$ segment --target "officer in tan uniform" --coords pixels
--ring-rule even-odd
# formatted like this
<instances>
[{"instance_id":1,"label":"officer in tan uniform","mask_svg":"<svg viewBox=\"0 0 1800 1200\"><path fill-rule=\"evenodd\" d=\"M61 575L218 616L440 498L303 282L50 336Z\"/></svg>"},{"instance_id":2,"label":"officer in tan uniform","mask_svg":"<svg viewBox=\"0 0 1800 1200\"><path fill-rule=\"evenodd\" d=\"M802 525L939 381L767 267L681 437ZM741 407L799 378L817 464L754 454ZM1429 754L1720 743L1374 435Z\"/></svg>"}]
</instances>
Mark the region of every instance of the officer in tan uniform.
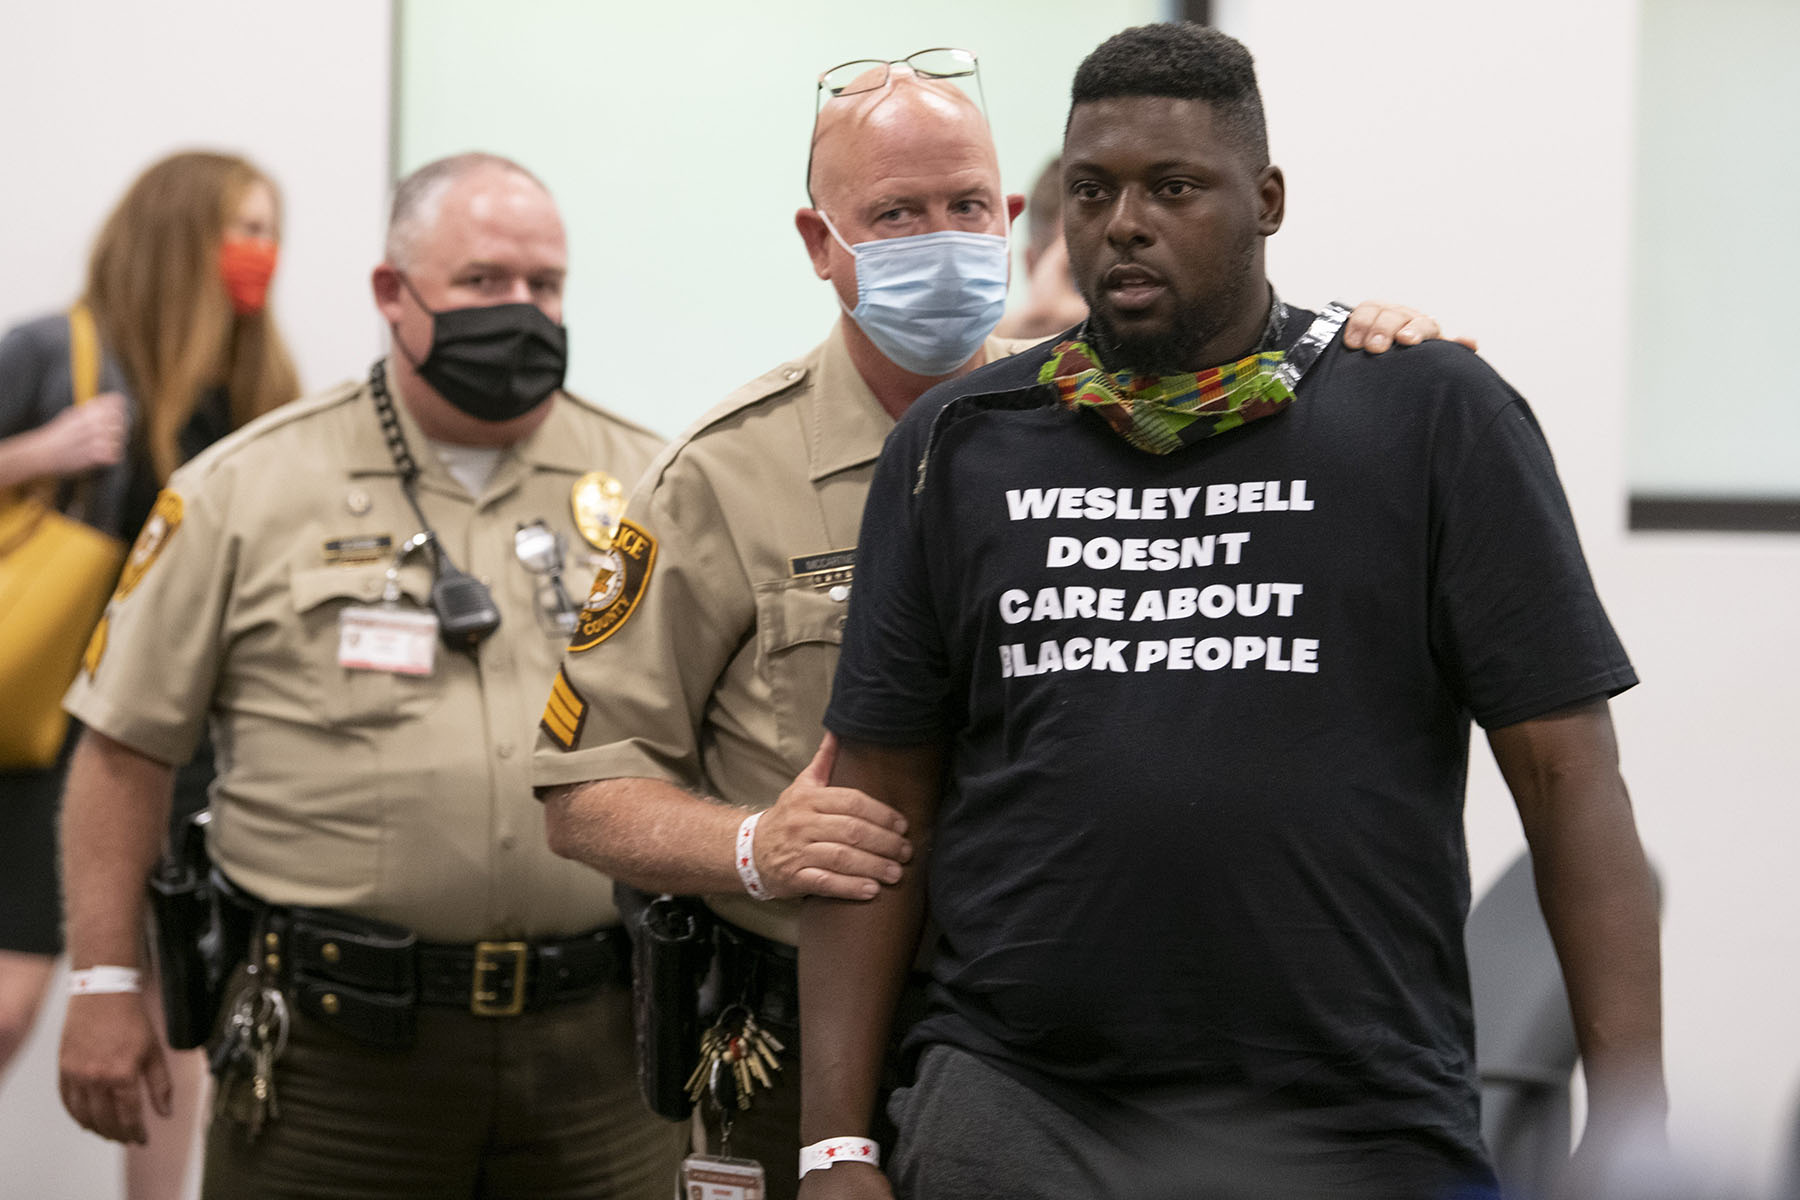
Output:
<instances>
[{"instance_id":1,"label":"officer in tan uniform","mask_svg":"<svg viewBox=\"0 0 1800 1200\"><path fill-rule=\"evenodd\" d=\"M67 706L87 727L65 796L65 875L74 984L61 1047L63 1101L81 1124L118 1141L142 1138L141 1096L166 1104L167 1078L131 972L139 967L144 887L166 818L171 763L182 763L210 714L220 758L209 843L230 890L221 907L249 951L214 1038L221 1104L208 1137L206 1196L664 1197L683 1133L647 1112L634 1084L626 947L607 878L549 853L528 777L532 732L581 594L613 564L621 497L658 448L655 436L561 390L566 344L560 309L567 253L553 199L522 167L488 155L464 155L427 165L400 185L374 296L395 343L368 378L286 406L217 446L174 476L134 552Z\"/></svg>"},{"instance_id":2,"label":"officer in tan uniform","mask_svg":"<svg viewBox=\"0 0 1800 1200\"><path fill-rule=\"evenodd\" d=\"M985 118L958 87L926 78L958 69L926 52L904 63L861 65L840 92L841 72L827 72L814 140L811 182L815 203L795 216L817 276L832 284L844 312L825 343L744 386L668 448L641 481L625 522L631 568L589 601L545 711L533 770L555 849L649 891L702 895L719 918L720 979L715 999L730 1024L745 1011L787 1046L771 1091L756 1087L748 1111L734 1111L729 1153L759 1159L773 1199L796 1190L799 1073L795 1004L795 896L869 899L912 854L899 816L862 793L827 786L831 760L821 727L854 578L855 542L874 463L895 418L931 386L1029 344L989 338L1003 307L1007 278L1005 231L1024 201L1003 191ZM1392 340L1417 314L1370 305L1358 311L1357 335ZM1423 318L1403 334L1435 336L1435 323Z\"/></svg>"}]
</instances>

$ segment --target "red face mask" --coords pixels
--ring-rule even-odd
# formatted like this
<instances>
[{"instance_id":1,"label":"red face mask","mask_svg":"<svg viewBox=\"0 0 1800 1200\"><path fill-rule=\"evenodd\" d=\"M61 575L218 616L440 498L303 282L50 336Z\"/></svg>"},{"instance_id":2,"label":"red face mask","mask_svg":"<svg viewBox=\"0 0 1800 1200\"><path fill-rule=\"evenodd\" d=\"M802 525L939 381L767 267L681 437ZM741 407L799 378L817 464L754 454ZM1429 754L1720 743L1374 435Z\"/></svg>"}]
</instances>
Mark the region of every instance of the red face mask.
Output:
<instances>
[{"instance_id":1,"label":"red face mask","mask_svg":"<svg viewBox=\"0 0 1800 1200\"><path fill-rule=\"evenodd\" d=\"M268 287L276 266L278 248L275 240L228 236L222 240L219 257L220 273L236 313L240 315L250 315L261 311L265 307Z\"/></svg>"}]
</instances>

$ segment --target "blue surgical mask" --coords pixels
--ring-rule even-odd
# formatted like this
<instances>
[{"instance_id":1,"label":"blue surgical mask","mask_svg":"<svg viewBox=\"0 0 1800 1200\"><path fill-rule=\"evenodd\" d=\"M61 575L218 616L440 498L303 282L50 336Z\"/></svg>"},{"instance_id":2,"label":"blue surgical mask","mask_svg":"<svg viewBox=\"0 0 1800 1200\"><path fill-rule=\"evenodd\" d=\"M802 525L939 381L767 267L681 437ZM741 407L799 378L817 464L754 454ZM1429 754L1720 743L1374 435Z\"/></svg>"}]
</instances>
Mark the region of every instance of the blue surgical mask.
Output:
<instances>
[{"instance_id":1,"label":"blue surgical mask","mask_svg":"<svg viewBox=\"0 0 1800 1200\"><path fill-rule=\"evenodd\" d=\"M1007 237L951 230L848 244L821 210L828 231L854 256L858 295L856 308L845 310L881 352L895 364L919 375L940 376L957 369L975 353L999 322L1004 310L1010 258Z\"/></svg>"}]
</instances>

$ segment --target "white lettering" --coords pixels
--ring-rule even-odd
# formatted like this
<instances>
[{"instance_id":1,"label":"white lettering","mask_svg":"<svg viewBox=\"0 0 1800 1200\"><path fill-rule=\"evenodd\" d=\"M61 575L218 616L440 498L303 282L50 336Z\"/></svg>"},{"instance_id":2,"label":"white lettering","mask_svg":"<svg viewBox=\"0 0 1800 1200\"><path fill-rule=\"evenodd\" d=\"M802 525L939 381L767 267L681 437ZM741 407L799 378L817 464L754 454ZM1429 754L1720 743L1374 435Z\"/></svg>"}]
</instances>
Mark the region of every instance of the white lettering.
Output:
<instances>
[{"instance_id":1,"label":"white lettering","mask_svg":"<svg viewBox=\"0 0 1800 1200\"><path fill-rule=\"evenodd\" d=\"M1317 639L1295 639L1293 643L1292 669L1298 673L1318 673L1317 655L1319 643Z\"/></svg>"},{"instance_id":2,"label":"white lettering","mask_svg":"<svg viewBox=\"0 0 1800 1200\"><path fill-rule=\"evenodd\" d=\"M1288 505L1293 511L1311 511L1314 507L1313 502L1306 498L1306 480L1291 480Z\"/></svg>"},{"instance_id":3,"label":"white lettering","mask_svg":"<svg viewBox=\"0 0 1800 1200\"><path fill-rule=\"evenodd\" d=\"M1237 511L1245 513L1259 512L1263 511L1263 494L1264 484L1257 482L1247 482L1238 486Z\"/></svg>"},{"instance_id":4,"label":"white lettering","mask_svg":"<svg viewBox=\"0 0 1800 1200\"><path fill-rule=\"evenodd\" d=\"M1025 489L1010 489L1005 493L1010 519L1016 521L1029 518L1042 519L1051 515L1056 495L1055 491L1039 488Z\"/></svg>"},{"instance_id":5,"label":"white lettering","mask_svg":"<svg viewBox=\"0 0 1800 1200\"><path fill-rule=\"evenodd\" d=\"M1127 669L1123 655L1125 649L1130 645L1130 641L1099 638L1095 642L1093 658L1093 669L1125 673Z\"/></svg>"},{"instance_id":6,"label":"white lettering","mask_svg":"<svg viewBox=\"0 0 1800 1200\"><path fill-rule=\"evenodd\" d=\"M1201 669L1211 671L1220 669L1230 662L1231 654L1231 644L1229 640L1221 637L1213 637L1201 641L1196 648L1195 658Z\"/></svg>"},{"instance_id":7,"label":"white lettering","mask_svg":"<svg viewBox=\"0 0 1800 1200\"><path fill-rule=\"evenodd\" d=\"M1114 515L1115 510L1114 489L1105 487L1087 489L1087 498L1085 514L1089 519L1106 519Z\"/></svg>"},{"instance_id":8,"label":"white lettering","mask_svg":"<svg viewBox=\"0 0 1800 1200\"><path fill-rule=\"evenodd\" d=\"M1065 519L1074 519L1082 516L1081 508L1085 489L1069 487L1058 489L1057 517Z\"/></svg>"},{"instance_id":9,"label":"white lettering","mask_svg":"<svg viewBox=\"0 0 1800 1200\"><path fill-rule=\"evenodd\" d=\"M1081 559L1081 542L1078 538L1063 536L1054 536L1049 538L1046 563L1047 568L1058 568L1072 566Z\"/></svg>"},{"instance_id":10,"label":"white lettering","mask_svg":"<svg viewBox=\"0 0 1800 1200\"><path fill-rule=\"evenodd\" d=\"M1214 619L1229 615L1232 611L1235 597L1231 586L1220 584L1213 584L1202 590L1198 596L1200 611L1204 616Z\"/></svg>"},{"instance_id":11,"label":"white lettering","mask_svg":"<svg viewBox=\"0 0 1800 1200\"><path fill-rule=\"evenodd\" d=\"M1021 589L1010 589L1001 595L999 603L1000 615L1007 624L1016 624L1028 618L1025 606L1029 598L1028 593Z\"/></svg>"},{"instance_id":12,"label":"white lettering","mask_svg":"<svg viewBox=\"0 0 1800 1200\"><path fill-rule=\"evenodd\" d=\"M1266 649L1264 641L1261 637L1238 636L1234 640L1234 650L1232 662L1233 669L1241 669L1249 663L1263 657Z\"/></svg>"},{"instance_id":13,"label":"white lettering","mask_svg":"<svg viewBox=\"0 0 1800 1200\"><path fill-rule=\"evenodd\" d=\"M1165 518L1166 503L1168 488L1145 488L1140 501L1140 513L1142 518L1148 520L1160 520Z\"/></svg>"},{"instance_id":14,"label":"white lettering","mask_svg":"<svg viewBox=\"0 0 1800 1200\"><path fill-rule=\"evenodd\" d=\"M1196 639L1189 637L1179 637L1170 640L1167 670L1185 670L1192 669L1194 665L1194 652Z\"/></svg>"},{"instance_id":15,"label":"white lettering","mask_svg":"<svg viewBox=\"0 0 1800 1200\"><path fill-rule=\"evenodd\" d=\"M1232 484L1209 485L1206 490L1206 505L1205 512L1206 516L1225 515L1236 510L1237 487Z\"/></svg>"},{"instance_id":16,"label":"white lettering","mask_svg":"<svg viewBox=\"0 0 1800 1200\"><path fill-rule=\"evenodd\" d=\"M1198 487L1190 487L1169 490L1169 496L1175 510L1175 516L1179 519L1187 519L1202 489Z\"/></svg>"},{"instance_id":17,"label":"white lettering","mask_svg":"<svg viewBox=\"0 0 1800 1200\"><path fill-rule=\"evenodd\" d=\"M1042 620L1062 620L1065 614L1059 601L1058 590L1054 588L1044 588L1039 591L1031 612L1031 619L1035 621Z\"/></svg>"},{"instance_id":18,"label":"white lettering","mask_svg":"<svg viewBox=\"0 0 1800 1200\"><path fill-rule=\"evenodd\" d=\"M1267 611L1270 601L1270 588L1267 583L1261 584L1238 584L1236 590L1237 613L1244 616L1258 616Z\"/></svg>"},{"instance_id":19,"label":"white lettering","mask_svg":"<svg viewBox=\"0 0 1800 1200\"><path fill-rule=\"evenodd\" d=\"M1106 588L1099 591L1098 618L1108 620L1124 620L1124 601L1126 594L1124 589Z\"/></svg>"},{"instance_id":20,"label":"white lettering","mask_svg":"<svg viewBox=\"0 0 1800 1200\"><path fill-rule=\"evenodd\" d=\"M1118 564L1122 556L1121 546L1119 540L1111 537L1102 537L1089 540L1082 549L1082 562L1088 567L1098 570L1110 569Z\"/></svg>"},{"instance_id":21,"label":"white lettering","mask_svg":"<svg viewBox=\"0 0 1800 1200\"><path fill-rule=\"evenodd\" d=\"M1242 547L1250 541L1251 535L1248 531L1218 534L1219 541L1226 546L1226 565L1238 565L1241 561Z\"/></svg>"},{"instance_id":22,"label":"white lettering","mask_svg":"<svg viewBox=\"0 0 1800 1200\"><path fill-rule=\"evenodd\" d=\"M1133 622L1146 620L1163 621L1165 617L1162 593L1157 590L1148 590L1141 594L1130 618Z\"/></svg>"},{"instance_id":23,"label":"white lettering","mask_svg":"<svg viewBox=\"0 0 1800 1200\"><path fill-rule=\"evenodd\" d=\"M1092 659L1092 641L1086 638L1078 637L1070 639L1063 646L1063 661L1066 669L1073 671L1087 669Z\"/></svg>"},{"instance_id":24,"label":"white lettering","mask_svg":"<svg viewBox=\"0 0 1800 1200\"><path fill-rule=\"evenodd\" d=\"M1167 656L1167 643L1163 641L1150 640L1139 642L1135 671L1140 672L1146 671L1153 665L1164 660Z\"/></svg>"},{"instance_id":25,"label":"white lettering","mask_svg":"<svg viewBox=\"0 0 1800 1200\"><path fill-rule=\"evenodd\" d=\"M1292 617L1294 608L1294 599L1303 593L1303 585L1295 583L1274 583L1269 585L1277 598L1277 615L1281 617Z\"/></svg>"}]
</instances>

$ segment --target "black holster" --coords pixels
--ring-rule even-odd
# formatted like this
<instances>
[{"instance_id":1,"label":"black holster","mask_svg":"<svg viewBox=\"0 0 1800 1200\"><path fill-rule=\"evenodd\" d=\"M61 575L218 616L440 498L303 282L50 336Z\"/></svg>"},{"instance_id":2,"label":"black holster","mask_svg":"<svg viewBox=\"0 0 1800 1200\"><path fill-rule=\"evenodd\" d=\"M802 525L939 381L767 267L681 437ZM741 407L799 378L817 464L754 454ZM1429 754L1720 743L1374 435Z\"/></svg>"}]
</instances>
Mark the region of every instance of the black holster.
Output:
<instances>
[{"instance_id":1,"label":"black holster","mask_svg":"<svg viewBox=\"0 0 1800 1200\"><path fill-rule=\"evenodd\" d=\"M227 979L245 952L243 937L229 935L221 918L205 836L210 814L204 809L187 817L148 881L153 946L170 1047L181 1051L203 1045L210 1035L219 1011Z\"/></svg>"},{"instance_id":2,"label":"black holster","mask_svg":"<svg viewBox=\"0 0 1800 1200\"><path fill-rule=\"evenodd\" d=\"M698 1063L701 1034L699 994L714 957L713 916L697 898L653 895L616 883L614 895L632 942L633 1014L640 1090L648 1107L669 1120L685 1120L693 1110L685 1084Z\"/></svg>"}]
</instances>

